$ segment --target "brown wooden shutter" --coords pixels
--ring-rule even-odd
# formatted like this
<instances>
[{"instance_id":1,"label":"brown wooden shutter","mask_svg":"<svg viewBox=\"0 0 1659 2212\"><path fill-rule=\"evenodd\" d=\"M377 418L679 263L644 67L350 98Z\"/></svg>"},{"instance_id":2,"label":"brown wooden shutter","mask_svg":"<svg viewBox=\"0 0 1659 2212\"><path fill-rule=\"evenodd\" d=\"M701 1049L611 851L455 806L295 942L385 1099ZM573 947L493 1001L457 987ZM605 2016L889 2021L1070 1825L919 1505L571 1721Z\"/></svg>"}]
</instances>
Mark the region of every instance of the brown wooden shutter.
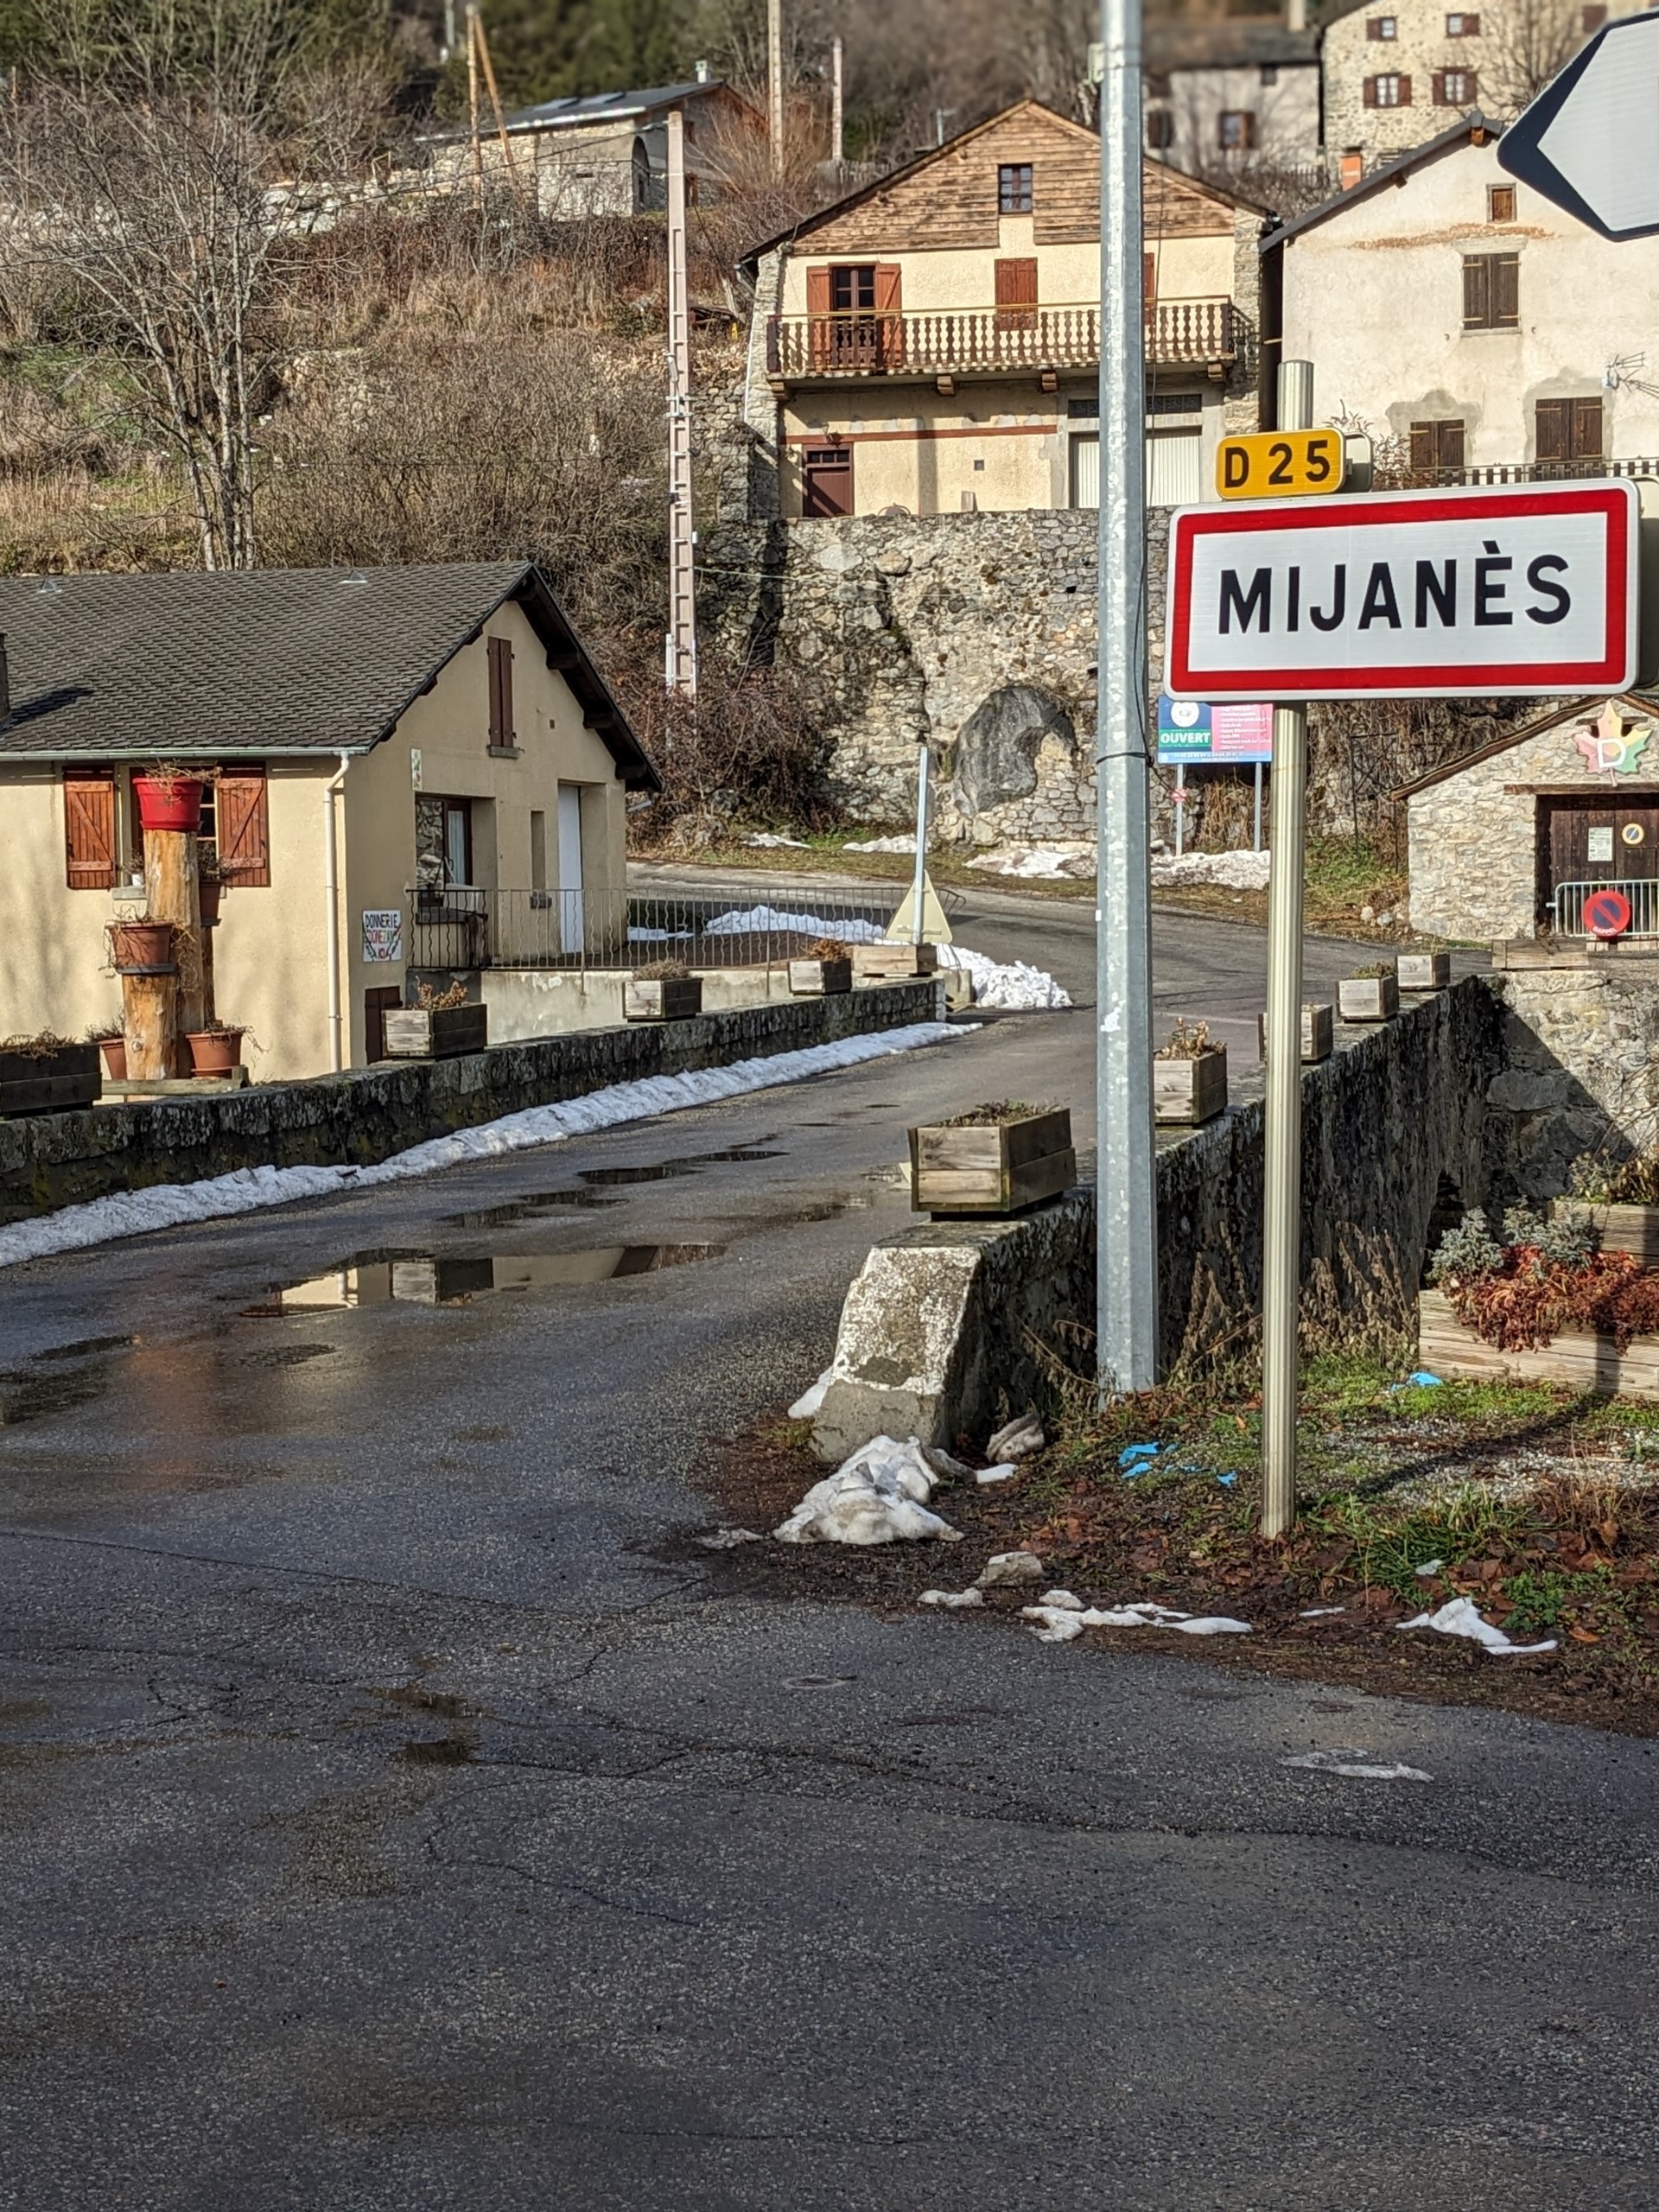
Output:
<instances>
[{"instance_id":1,"label":"brown wooden shutter","mask_svg":"<svg viewBox=\"0 0 1659 2212\"><path fill-rule=\"evenodd\" d=\"M1377 105L1377 81L1375 76L1364 78L1363 90L1363 105L1369 109L1374 109Z\"/></svg>"},{"instance_id":2,"label":"brown wooden shutter","mask_svg":"<svg viewBox=\"0 0 1659 2212\"><path fill-rule=\"evenodd\" d=\"M834 324L829 320L832 308L831 272L828 264L810 265L807 271L808 342L809 361L813 367L821 367L831 359L834 339Z\"/></svg>"},{"instance_id":3,"label":"brown wooden shutter","mask_svg":"<svg viewBox=\"0 0 1659 2212\"><path fill-rule=\"evenodd\" d=\"M1469 37L1480 36L1481 17L1477 14L1465 14L1463 17L1463 35Z\"/></svg>"},{"instance_id":4,"label":"brown wooden shutter","mask_svg":"<svg viewBox=\"0 0 1659 2212\"><path fill-rule=\"evenodd\" d=\"M1478 105L1478 72L1466 70L1462 73L1463 81L1463 92L1460 105Z\"/></svg>"},{"instance_id":5,"label":"brown wooden shutter","mask_svg":"<svg viewBox=\"0 0 1659 2212\"><path fill-rule=\"evenodd\" d=\"M71 890L110 888L117 881L116 851L116 792L113 770L104 768L66 768L63 772L65 803L67 883Z\"/></svg>"},{"instance_id":6,"label":"brown wooden shutter","mask_svg":"<svg viewBox=\"0 0 1659 2212\"><path fill-rule=\"evenodd\" d=\"M997 329L1034 329L1038 294L1038 263L1034 258L998 259L994 264L995 296L996 309L995 322Z\"/></svg>"},{"instance_id":7,"label":"brown wooden shutter","mask_svg":"<svg viewBox=\"0 0 1659 2212\"><path fill-rule=\"evenodd\" d=\"M1409 107L1412 104L1412 78L1407 74L1401 74L1397 79L1398 92L1395 105L1400 107Z\"/></svg>"},{"instance_id":8,"label":"brown wooden shutter","mask_svg":"<svg viewBox=\"0 0 1659 2212\"><path fill-rule=\"evenodd\" d=\"M1369 41L1380 41L1382 35L1382 22L1381 18L1371 18L1367 20L1366 28L1366 35Z\"/></svg>"},{"instance_id":9,"label":"brown wooden shutter","mask_svg":"<svg viewBox=\"0 0 1659 2212\"><path fill-rule=\"evenodd\" d=\"M1156 307L1157 293L1157 255L1148 251L1143 255L1143 305L1148 313Z\"/></svg>"},{"instance_id":10,"label":"brown wooden shutter","mask_svg":"<svg viewBox=\"0 0 1659 2212\"><path fill-rule=\"evenodd\" d=\"M1442 470L1460 471L1465 467L1465 423L1461 419L1444 420L1438 425L1438 465Z\"/></svg>"},{"instance_id":11,"label":"brown wooden shutter","mask_svg":"<svg viewBox=\"0 0 1659 2212\"><path fill-rule=\"evenodd\" d=\"M1539 462L1567 461L1570 457L1570 444L1572 429L1572 402L1565 400L1541 400L1535 404L1536 459Z\"/></svg>"},{"instance_id":12,"label":"brown wooden shutter","mask_svg":"<svg viewBox=\"0 0 1659 2212\"><path fill-rule=\"evenodd\" d=\"M264 769L255 768L221 769L215 788L216 846L220 877L226 887L268 887L270 882L267 779Z\"/></svg>"},{"instance_id":13,"label":"brown wooden shutter","mask_svg":"<svg viewBox=\"0 0 1659 2212\"><path fill-rule=\"evenodd\" d=\"M1490 256L1465 256L1463 260L1463 321L1465 327L1485 327L1490 323Z\"/></svg>"},{"instance_id":14,"label":"brown wooden shutter","mask_svg":"<svg viewBox=\"0 0 1659 2212\"><path fill-rule=\"evenodd\" d=\"M1446 105L1446 72L1436 71L1432 73L1432 99L1434 105Z\"/></svg>"},{"instance_id":15,"label":"brown wooden shutter","mask_svg":"<svg viewBox=\"0 0 1659 2212\"><path fill-rule=\"evenodd\" d=\"M1572 402L1572 457L1575 459L1597 459L1603 455L1603 402L1599 398L1579 399Z\"/></svg>"},{"instance_id":16,"label":"brown wooden shutter","mask_svg":"<svg viewBox=\"0 0 1659 2212\"><path fill-rule=\"evenodd\" d=\"M830 314L831 308L830 271L829 265L810 265L807 270L807 305L809 315Z\"/></svg>"},{"instance_id":17,"label":"brown wooden shutter","mask_svg":"<svg viewBox=\"0 0 1659 2212\"><path fill-rule=\"evenodd\" d=\"M876 264L874 270L874 295L876 311L882 314L899 314L902 308L902 271L901 265Z\"/></svg>"},{"instance_id":18,"label":"brown wooden shutter","mask_svg":"<svg viewBox=\"0 0 1659 2212\"><path fill-rule=\"evenodd\" d=\"M489 675L489 742L492 747L510 747L515 743L513 708L512 650L510 639L491 636L487 640Z\"/></svg>"},{"instance_id":19,"label":"brown wooden shutter","mask_svg":"<svg viewBox=\"0 0 1659 2212\"><path fill-rule=\"evenodd\" d=\"M1496 327L1515 327L1518 322L1518 256L1506 254L1491 257L1491 321Z\"/></svg>"}]
</instances>

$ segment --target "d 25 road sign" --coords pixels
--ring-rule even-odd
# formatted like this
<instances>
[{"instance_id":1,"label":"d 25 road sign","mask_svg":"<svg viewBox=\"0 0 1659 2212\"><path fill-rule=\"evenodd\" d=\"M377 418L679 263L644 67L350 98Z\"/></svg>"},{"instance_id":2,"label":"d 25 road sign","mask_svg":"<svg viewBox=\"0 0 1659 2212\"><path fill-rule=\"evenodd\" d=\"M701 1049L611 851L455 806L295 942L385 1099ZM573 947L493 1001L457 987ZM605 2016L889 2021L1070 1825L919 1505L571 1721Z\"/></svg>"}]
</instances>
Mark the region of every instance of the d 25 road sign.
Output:
<instances>
[{"instance_id":1,"label":"d 25 road sign","mask_svg":"<svg viewBox=\"0 0 1659 2212\"><path fill-rule=\"evenodd\" d=\"M1334 493L1341 490L1346 461L1343 433L1332 429L1239 435L1223 438L1217 446L1216 479L1217 493L1224 499L1279 498Z\"/></svg>"},{"instance_id":2,"label":"d 25 road sign","mask_svg":"<svg viewBox=\"0 0 1659 2212\"><path fill-rule=\"evenodd\" d=\"M1387 696L1535 696L1627 690L1635 678L1638 644L1637 497L1629 481L1596 481L1184 508L1172 517L1163 689L1173 697L1291 701Z\"/></svg>"},{"instance_id":3,"label":"d 25 road sign","mask_svg":"<svg viewBox=\"0 0 1659 2212\"><path fill-rule=\"evenodd\" d=\"M1659 16L1649 12L1605 25L1497 142L1500 167L1610 240L1628 240L1659 232Z\"/></svg>"}]
</instances>

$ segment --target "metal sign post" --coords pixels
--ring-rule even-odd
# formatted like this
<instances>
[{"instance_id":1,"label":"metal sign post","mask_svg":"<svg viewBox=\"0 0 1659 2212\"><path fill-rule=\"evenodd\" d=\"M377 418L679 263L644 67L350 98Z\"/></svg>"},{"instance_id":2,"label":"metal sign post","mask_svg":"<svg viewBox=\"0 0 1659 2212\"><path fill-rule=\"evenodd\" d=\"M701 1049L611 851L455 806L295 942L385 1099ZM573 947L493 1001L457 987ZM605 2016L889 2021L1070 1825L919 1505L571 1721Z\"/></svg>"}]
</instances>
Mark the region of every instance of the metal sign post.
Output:
<instances>
[{"instance_id":1,"label":"metal sign post","mask_svg":"<svg viewBox=\"0 0 1659 2212\"><path fill-rule=\"evenodd\" d=\"M670 693L694 698L697 686L695 580L695 537L692 504L690 325L687 260L687 208L683 112L676 107L667 116L668 386L670 526L669 531L669 617L665 655L665 687Z\"/></svg>"},{"instance_id":2,"label":"metal sign post","mask_svg":"<svg viewBox=\"0 0 1659 2212\"><path fill-rule=\"evenodd\" d=\"M1101 193L1097 779L1097 1374L1101 1395L1148 1388L1156 1381L1158 1344L1152 1067L1148 750L1145 610L1144 298L1141 113L1141 0L1102 0L1100 101Z\"/></svg>"}]
</instances>

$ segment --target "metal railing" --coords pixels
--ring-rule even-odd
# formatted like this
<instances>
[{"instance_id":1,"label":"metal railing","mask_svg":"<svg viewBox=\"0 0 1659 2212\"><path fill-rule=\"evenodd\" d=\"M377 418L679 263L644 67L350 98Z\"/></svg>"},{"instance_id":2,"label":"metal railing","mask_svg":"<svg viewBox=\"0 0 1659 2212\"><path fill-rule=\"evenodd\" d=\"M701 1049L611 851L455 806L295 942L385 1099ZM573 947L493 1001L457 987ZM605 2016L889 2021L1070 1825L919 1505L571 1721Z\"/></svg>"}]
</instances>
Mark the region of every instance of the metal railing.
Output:
<instances>
[{"instance_id":1,"label":"metal railing","mask_svg":"<svg viewBox=\"0 0 1659 2212\"><path fill-rule=\"evenodd\" d=\"M1628 938L1659 937L1659 880L1639 879L1592 882L1574 882L1558 885L1552 899L1553 927L1556 935L1586 937L1592 934L1586 926L1584 914L1585 904L1594 893L1618 892L1630 905L1631 918L1630 928L1619 934Z\"/></svg>"},{"instance_id":2,"label":"metal railing","mask_svg":"<svg viewBox=\"0 0 1659 2212\"><path fill-rule=\"evenodd\" d=\"M899 894L879 886L856 896L817 890L791 891L785 880L766 895L683 898L607 890L564 891L418 887L407 893L410 920L407 961L412 969L461 973L486 969L626 969L668 959L683 961L694 970L755 966L798 957L820 937L865 943L883 937Z\"/></svg>"},{"instance_id":3,"label":"metal railing","mask_svg":"<svg viewBox=\"0 0 1659 2212\"><path fill-rule=\"evenodd\" d=\"M1459 468L1416 469L1407 467L1379 472L1378 488L1397 489L1468 486L1476 486L1601 479L1659 476L1659 460L1646 458L1614 459L1592 458L1565 461L1529 461L1486 464Z\"/></svg>"},{"instance_id":4,"label":"metal railing","mask_svg":"<svg viewBox=\"0 0 1659 2212\"><path fill-rule=\"evenodd\" d=\"M779 378L910 373L933 375L1056 371L1097 366L1099 359L1099 313L1094 305L1034 305L912 314L862 310L769 317L767 330L767 372ZM1229 364L1236 357L1239 317L1230 298L1208 298L1160 302L1146 316L1146 358L1155 365Z\"/></svg>"}]
</instances>

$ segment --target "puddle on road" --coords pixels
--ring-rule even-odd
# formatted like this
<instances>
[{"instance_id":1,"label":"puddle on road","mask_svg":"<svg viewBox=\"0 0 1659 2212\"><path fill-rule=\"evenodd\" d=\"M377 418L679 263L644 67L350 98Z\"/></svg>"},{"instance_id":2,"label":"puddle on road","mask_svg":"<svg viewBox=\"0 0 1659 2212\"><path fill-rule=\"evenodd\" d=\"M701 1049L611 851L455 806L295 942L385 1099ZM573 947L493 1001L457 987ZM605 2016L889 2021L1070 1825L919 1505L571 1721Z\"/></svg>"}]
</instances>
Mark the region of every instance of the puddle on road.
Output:
<instances>
[{"instance_id":1,"label":"puddle on road","mask_svg":"<svg viewBox=\"0 0 1659 2212\"><path fill-rule=\"evenodd\" d=\"M617 1246L551 1254L500 1254L471 1257L411 1254L400 1256L363 1255L306 1281L276 1288L270 1299L238 1309L247 1318L264 1318L398 1303L454 1306L499 1293L556 1287L582 1287L696 1263L723 1254L723 1244L701 1243Z\"/></svg>"},{"instance_id":2,"label":"puddle on road","mask_svg":"<svg viewBox=\"0 0 1659 2212\"><path fill-rule=\"evenodd\" d=\"M32 1355L28 1367L0 1372L0 1427L12 1426L73 1409L100 1396L108 1385L110 1355L130 1349L141 1340L136 1336L124 1334L90 1338L42 1350Z\"/></svg>"},{"instance_id":3,"label":"puddle on road","mask_svg":"<svg viewBox=\"0 0 1659 2212\"><path fill-rule=\"evenodd\" d=\"M446 1224L474 1230L508 1226L523 1220L538 1217L558 1208L590 1209L609 1207L626 1203L621 1198L608 1197L598 1191L584 1188L540 1192L483 1210L464 1211L445 1217Z\"/></svg>"}]
</instances>

